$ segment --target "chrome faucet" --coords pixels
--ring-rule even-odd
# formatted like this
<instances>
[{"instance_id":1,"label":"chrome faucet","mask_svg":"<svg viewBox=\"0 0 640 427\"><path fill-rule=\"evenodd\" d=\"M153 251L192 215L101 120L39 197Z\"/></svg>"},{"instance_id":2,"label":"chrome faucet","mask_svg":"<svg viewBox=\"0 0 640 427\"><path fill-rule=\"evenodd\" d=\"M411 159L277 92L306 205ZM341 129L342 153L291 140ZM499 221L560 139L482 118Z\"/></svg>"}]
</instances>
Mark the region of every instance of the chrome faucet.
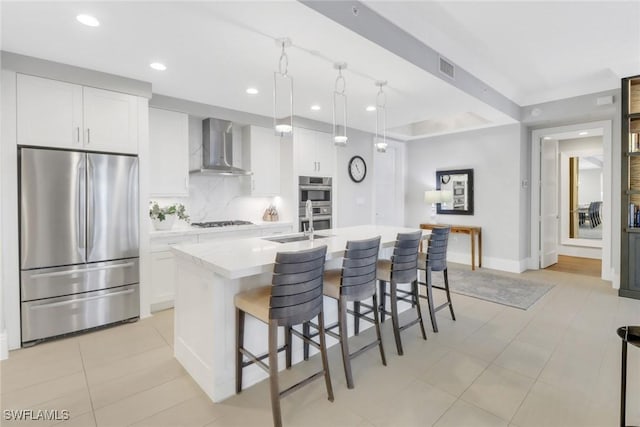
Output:
<instances>
[{"instance_id":1,"label":"chrome faucet","mask_svg":"<svg viewBox=\"0 0 640 427\"><path fill-rule=\"evenodd\" d=\"M311 200L307 200L305 204L305 208L306 218L308 220L309 224L308 228L305 232L305 235L309 235L311 240L312 239L313 239L314 230L313 225L313 209Z\"/></svg>"}]
</instances>

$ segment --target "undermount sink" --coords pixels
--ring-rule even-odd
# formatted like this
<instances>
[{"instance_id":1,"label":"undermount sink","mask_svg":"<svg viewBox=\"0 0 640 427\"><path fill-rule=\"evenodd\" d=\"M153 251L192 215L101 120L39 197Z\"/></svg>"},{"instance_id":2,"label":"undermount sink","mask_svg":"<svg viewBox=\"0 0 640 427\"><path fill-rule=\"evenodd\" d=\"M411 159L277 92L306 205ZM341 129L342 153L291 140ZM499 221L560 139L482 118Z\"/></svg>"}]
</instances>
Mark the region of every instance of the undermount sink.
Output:
<instances>
[{"instance_id":1,"label":"undermount sink","mask_svg":"<svg viewBox=\"0 0 640 427\"><path fill-rule=\"evenodd\" d=\"M266 237L262 239L265 240L281 243L286 243L293 242L310 240L310 236L300 235L293 236L284 236ZM329 236L314 234L313 236L314 240L319 239L330 237Z\"/></svg>"}]
</instances>

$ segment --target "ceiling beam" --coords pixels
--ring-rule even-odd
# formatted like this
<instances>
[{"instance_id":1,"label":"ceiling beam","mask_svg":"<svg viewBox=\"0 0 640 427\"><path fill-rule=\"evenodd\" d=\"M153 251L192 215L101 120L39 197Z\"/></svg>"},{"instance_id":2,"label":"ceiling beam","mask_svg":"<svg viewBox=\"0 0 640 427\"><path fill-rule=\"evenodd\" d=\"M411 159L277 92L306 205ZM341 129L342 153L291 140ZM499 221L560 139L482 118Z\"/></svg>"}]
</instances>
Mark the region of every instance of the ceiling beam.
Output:
<instances>
[{"instance_id":1,"label":"ceiling beam","mask_svg":"<svg viewBox=\"0 0 640 427\"><path fill-rule=\"evenodd\" d=\"M449 84L478 99L488 105L519 121L521 117L521 107L514 102L457 65L401 28L358 1L298 0L303 4L343 26ZM455 66L455 77L451 78L440 71L440 57Z\"/></svg>"}]
</instances>

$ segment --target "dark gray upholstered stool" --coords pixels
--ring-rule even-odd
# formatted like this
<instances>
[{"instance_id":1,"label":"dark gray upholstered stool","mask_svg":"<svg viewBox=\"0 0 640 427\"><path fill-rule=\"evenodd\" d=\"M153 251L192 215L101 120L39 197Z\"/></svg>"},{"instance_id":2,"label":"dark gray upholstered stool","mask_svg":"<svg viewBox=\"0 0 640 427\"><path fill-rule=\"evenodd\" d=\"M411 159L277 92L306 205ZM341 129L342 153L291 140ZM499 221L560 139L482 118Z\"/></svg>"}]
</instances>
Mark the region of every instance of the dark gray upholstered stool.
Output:
<instances>
[{"instance_id":1,"label":"dark gray upholstered stool","mask_svg":"<svg viewBox=\"0 0 640 427\"><path fill-rule=\"evenodd\" d=\"M341 347L344 369L348 388L353 389L354 385L351 367L351 360L366 351L377 346L380 352L382 362L386 367L386 360L381 337L379 317L376 291L377 262L381 237L379 236L371 239L347 242L344 254L342 269L329 270L324 273L324 295L338 301L338 322L326 328L328 334L339 340ZM376 340L351 353L349 352L347 326L347 313L354 315L356 323L361 319L374 323L376 330ZM370 310L365 313L359 313L361 301L368 299L372 298L372 306L363 305ZM347 310L347 302L354 302L358 310ZM338 335L331 330L337 327L340 333ZM372 312L373 319L365 315Z\"/></svg>"},{"instance_id":2,"label":"dark gray upholstered stool","mask_svg":"<svg viewBox=\"0 0 640 427\"><path fill-rule=\"evenodd\" d=\"M327 356L323 311L323 275L327 246L322 246L314 249L296 252L280 252L276 256L271 286L265 286L239 293L235 296L236 316L236 392L240 393L242 389L242 371L244 367L256 364L269 373L273 418L274 426L282 426L282 420L280 406L280 398L285 396L314 380L324 376L329 400L334 401ZM293 334L320 350L323 369L306 378L283 391L279 389L277 355L282 350L286 350L286 367L291 368L291 343ZM244 325L245 313L250 315L268 324L268 352L260 356L256 356L244 348ZM318 329L319 343L292 328L296 325L306 323L318 317ZM277 338L277 330L279 326L285 327L285 345L278 349ZM261 361L268 357L268 365Z\"/></svg>"},{"instance_id":3,"label":"dark gray upholstered stool","mask_svg":"<svg viewBox=\"0 0 640 427\"><path fill-rule=\"evenodd\" d=\"M410 233L398 233L391 260L378 260L377 276L379 284L381 318L383 322L386 313L391 315L395 340L398 354L403 354L400 332L409 327L419 323L423 339L427 339L419 303L417 275L419 246L422 238L422 230ZM417 318L401 326L399 325L398 310L398 300L408 302L416 308ZM411 286L411 291L399 290L396 285L410 282ZM386 296L390 296L391 312L386 312ZM389 283L389 293L385 292Z\"/></svg>"},{"instance_id":4,"label":"dark gray upholstered stool","mask_svg":"<svg viewBox=\"0 0 640 427\"><path fill-rule=\"evenodd\" d=\"M425 282L417 282L426 287L426 295L420 294L420 297L427 299L432 327L434 332L438 332L436 317L436 312L446 307L449 307L452 318L455 322L455 316L450 295L448 279L447 256L447 249L448 239L450 232L450 226L444 226L433 228L428 245L427 253L420 252L418 260L418 269L425 271ZM446 291L447 302L444 303L437 307L434 306L432 290L434 288ZM442 271L444 278L444 286L432 286L432 271Z\"/></svg>"}]
</instances>

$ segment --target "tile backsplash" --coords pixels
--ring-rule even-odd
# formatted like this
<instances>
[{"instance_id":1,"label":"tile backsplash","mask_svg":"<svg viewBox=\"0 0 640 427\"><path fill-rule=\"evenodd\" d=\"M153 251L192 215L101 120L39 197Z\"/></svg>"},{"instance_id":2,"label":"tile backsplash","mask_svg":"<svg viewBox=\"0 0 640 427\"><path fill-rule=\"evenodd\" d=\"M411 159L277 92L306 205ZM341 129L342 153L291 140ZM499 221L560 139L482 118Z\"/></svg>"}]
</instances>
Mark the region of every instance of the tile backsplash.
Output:
<instances>
[{"instance_id":1,"label":"tile backsplash","mask_svg":"<svg viewBox=\"0 0 640 427\"><path fill-rule=\"evenodd\" d=\"M231 177L191 174L189 178L189 198L164 198L156 197L151 200L157 201L161 206L173 203L183 203L192 222L224 220L245 220L254 222L261 221L265 209L273 203L278 207L278 201L271 197L250 197L246 195L248 187L247 182L251 177ZM202 164L202 120L194 117L189 117L189 126L190 170L200 169ZM241 137L240 130L234 129L234 166L242 167L239 163L241 156Z\"/></svg>"}]
</instances>

